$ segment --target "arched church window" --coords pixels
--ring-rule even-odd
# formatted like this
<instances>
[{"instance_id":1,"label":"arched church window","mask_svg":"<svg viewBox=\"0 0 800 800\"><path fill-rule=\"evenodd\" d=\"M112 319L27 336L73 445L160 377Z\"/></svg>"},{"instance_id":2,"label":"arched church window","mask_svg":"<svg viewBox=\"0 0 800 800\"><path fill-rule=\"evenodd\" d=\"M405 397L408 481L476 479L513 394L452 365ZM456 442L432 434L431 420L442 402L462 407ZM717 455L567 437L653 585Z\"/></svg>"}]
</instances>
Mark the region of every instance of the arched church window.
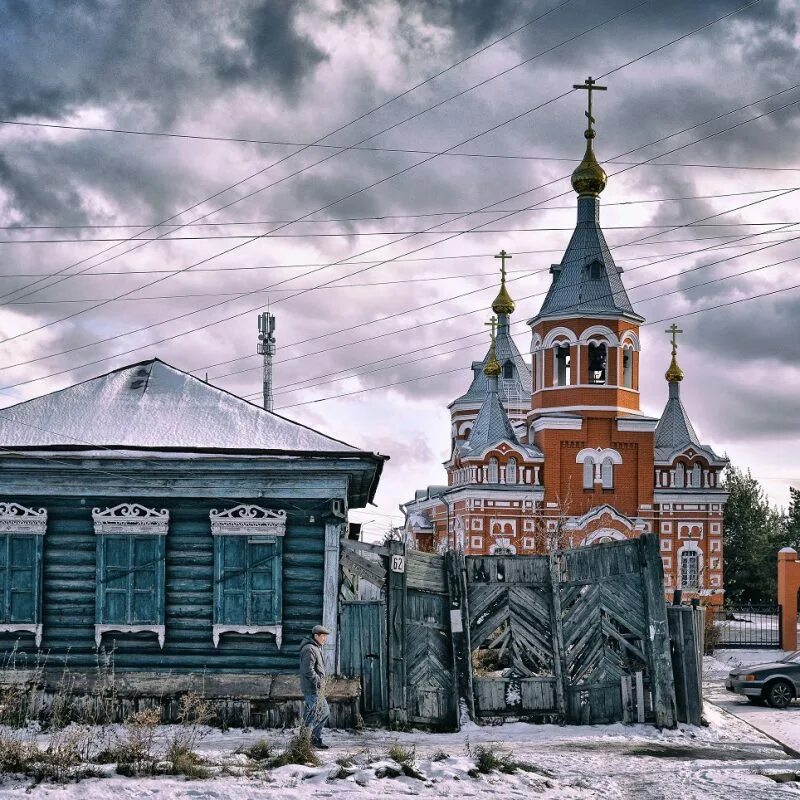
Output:
<instances>
[{"instance_id":1,"label":"arched church window","mask_svg":"<svg viewBox=\"0 0 800 800\"><path fill-rule=\"evenodd\" d=\"M488 470L488 483L499 483L499 463L497 457L492 457L489 459Z\"/></svg>"},{"instance_id":2,"label":"arched church window","mask_svg":"<svg viewBox=\"0 0 800 800\"><path fill-rule=\"evenodd\" d=\"M589 384L602 385L606 383L607 348L605 343L590 343L588 347L588 370Z\"/></svg>"},{"instance_id":3,"label":"arched church window","mask_svg":"<svg viewBox=\"0 0 800 800\"><path fill-rule=\"evenodd\" d=\"M614 484L613 479L613 461L608 457L603 460L601 467L602 488L607 489L612 489Z\"/></svg>"},{"instance_id":4,"label":"arched church window","mask_svg":"<svg viewBox=\"0 0 800 800\"><path fill-rule=\"evenodd\" d=\"M676 465L675 472L675 488L685 488L685 469L684 464L680 462Z\"/></svg>"},{"instance_id":5,"label":"arched church window","mask_svg":"<svg viewBox=\"0 0 800 800\"><path fill-rule=\"evenodd\" d=\"M623 386L626 388L633 388L633 348L629 346L624 346L622 353L623 375Z\"/></svg>"},{"instance_id":6,"label":"arched church window","mask_svg":"<svg viewBox=\"0 0 800 800\"><path fill-rule=\"evenodd\" d=\"M702 488L702 469L699 463L697 463L692 467L691 477L691 481L690 485L694 488Z\"/></svg>"},{"instance_id":7,"label":"arched church window","mask_svg":"<svg viewBox=\"0 0 800 800\"><path fill-rule=\"evenodd\" d=\"M513 368L513 364L510 360L505 362L503 366L503 379L507 380L511 380L514 376Z\"/></svg>"},{"instance_id":8,"label":"arched church window","mask_svg":"<svg viewBox=\"0 0 800 800\"><path fill-rule=\"evenodd\" d=\"M681 555L680 570L681 568L681 582L682 588L689 589L695 589L699 588L699 553L695 550L684 550Z\"/></svg>"},{"instance_id":9,"label":"arched church window","mask_svg":"<svg viewBox=\"0 0 800 800\"><path fill-rule=\"evenodd\" d=\"M555 346L554 350L555 356L554 385L561 386L565 386L571 384L571 357L569 344L560 344Z\"/></svg>"},{"instance_id":10,"label":"arched church window","mask_svg":"<svg viewBox=\"0 0 800 800\"><path fill-rule=\"evenodd\" d=\"M513 457L509 457L506 468L506 483L511 484L515 484L517 481L517 460Z\"/></svg>"},{"instance_id":11,"label":"arched church window","mask_svg":"<svg viewBox=\"0 0 800 800\"><path fill-rule=\"evenodd\" d=\"M594 461L589 455L583 460L583 489L592 489L594 484Z\"/></svg>"}]
</instances>

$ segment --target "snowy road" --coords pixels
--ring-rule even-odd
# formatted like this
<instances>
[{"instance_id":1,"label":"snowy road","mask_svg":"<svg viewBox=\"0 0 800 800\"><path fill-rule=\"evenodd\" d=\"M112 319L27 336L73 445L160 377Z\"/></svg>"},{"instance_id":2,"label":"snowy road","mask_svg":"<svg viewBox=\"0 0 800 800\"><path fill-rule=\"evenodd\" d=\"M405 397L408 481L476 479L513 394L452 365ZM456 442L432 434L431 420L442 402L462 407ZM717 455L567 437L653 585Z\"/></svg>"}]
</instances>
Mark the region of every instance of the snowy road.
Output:
<instances>
[{"instance_id":1,"label":"snowy road","mask_svg":"<svg viewBox=\"0 0 800 800\"><path fill-rule=\"evenodd\" d=\"M319 768L289 766L248 777L228 777L194 781L171 778L130 779L116 776L63 786L39 786L32 790L31 796L56 800L138 800L142 798L157 800L285 800L371 798L391 800L413 796L428 798L491 798L501 800L536 797L545 800L800 800L800 782L778 783L767 776L800 774L800 760L789 758L780 747L738 719L708 705L708 727L659 732L652 727L615 725L576 727L517 723L494 727L470 726L459 733L437 734L414 731L399 733L373 730L362 733L332 732L329 737L332 749L324 753L325 764ZM225 763L237 749L266 737L278 745L287 737L271 731L210 731L199 748L210 763ZM497 773L472 777L467 773L475 761L467 751L482 743L497 743L535 771L505 775ZM415 748L415 763L426 779L375 777L374 762L385 762L390 745L398 744ZM329 779L337 768L335 760L356 755L363 765L374 764L345 779ZM0 798L19 797L25 784L0 784Z\"/></svg>"}]
</instances>

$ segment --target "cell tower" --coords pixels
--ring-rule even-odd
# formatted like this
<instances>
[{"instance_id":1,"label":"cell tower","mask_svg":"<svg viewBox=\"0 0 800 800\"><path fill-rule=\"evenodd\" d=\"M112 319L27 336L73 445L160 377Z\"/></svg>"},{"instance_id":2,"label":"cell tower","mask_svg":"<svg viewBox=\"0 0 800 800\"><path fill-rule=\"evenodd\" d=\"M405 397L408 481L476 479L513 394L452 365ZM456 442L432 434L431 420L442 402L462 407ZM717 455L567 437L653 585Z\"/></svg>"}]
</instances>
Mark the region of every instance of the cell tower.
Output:
<instances>
[{"instance_id":1,"label":"cell tower","mask_svg":"<svg viewBox=\"0 0 800 800\"><path fill-rule=\"evenodd\" d=\"M262 312L258 318L259 335L258 339L257 352L263 356L263 406L265 410L272 411L273 407L272 372L273 357L276 349L274 331L275 333L275 317L269 312Z\"/></svg>"}]
</instances>

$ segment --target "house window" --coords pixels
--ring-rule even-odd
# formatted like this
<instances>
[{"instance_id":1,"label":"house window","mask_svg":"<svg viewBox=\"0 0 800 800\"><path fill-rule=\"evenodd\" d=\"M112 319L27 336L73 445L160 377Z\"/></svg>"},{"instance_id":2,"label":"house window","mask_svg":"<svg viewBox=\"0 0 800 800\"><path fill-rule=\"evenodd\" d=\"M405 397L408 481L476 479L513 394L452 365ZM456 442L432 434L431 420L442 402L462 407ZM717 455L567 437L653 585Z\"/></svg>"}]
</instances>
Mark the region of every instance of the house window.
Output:
<instances>
[{"instance_id":1,"label":"house window","mask_svg":"<svg viewBox=\"0 0 800 800\"><path fill-rule=\"evenodd\" d=\"M554 385L561 386L565 386L571 384L571 361L570 348L569 344L560 344L555 346L554 351L555 360L554 367Z\"/></svg>"},{"instance_id":2,"label":"house window","mask_svg":"<svg viewBox=\"0 0 800 800\"><path fill-rule=\"evenodd\" d=\"M700 464L696 463L692 468L691 475L690 486L694 488L702 488L702 470Z\"/></svg>"},{"instance_id":3,"label":"house window","mask_svg":"<svg viewBox=\"0 0 800 800\"><path fill-rule=\"evenodd\" d=\"M283 539L286 527L286 512L270 510L253 505L240 505L221 512L214 510L210 513L215 559L213 641L218 648L221 635L228 633L249 634L272 633L279 649L282 643L282 569Z\"/></svg>"},{"instance_id":4,"label":"house window","mask_svg":"<svg viewBox=\"0 0 800 800\"><path fill-rule=\"evenodd\" d=\"M674 484L675 488L684 488L685 482L685 469L684 464L679 462L675 468L675 475Z\"/></svg>"},{"instance_id":5,"label":"house window","mask_svg":"<svg viewBox=\"0 0 800 800\"><path fill-rule=\"evenodd\" d=\"M586 267L587 275L591 280L598 280L602 278L604 270L604 265L598 260L594 260Z\"/></svg>"},{"instance_id":6,"label":"house window","mask_svg":"<svg viewBox=\"0 0 800 800\"><path fill-rule=\"evenodd\" d=\"M515 484L517 481L517 460L513 457L509 457L506 468L506 483L511 484Z\"/></svg>"},{"instance_id":7,"label":"house window","mask_svg":"<svg viewBox=\"0 0 800 800\"><path fill-rule=\"evenodd\" d=\"M159 646L163 648L165 635L164 618L164 584L165 538L168 530L169 514L167 510L151 509L136 503L125 503L103 510L94 507L92 514L97 539L96 544L97 583L95 641L99 648L103 634L108 632L129 633L151 632L157 635Z\"/></svg>"},{"instance_id":8,"label":"house window","mask_svg":"<svg viewBox=\"0 0 800 800\"><path fill-rule=\"evenodd\" d=\"M588 347L588 379L590 384L597 385L604 385L606 381L607 348L605 343L590 343Z\"/></svg>"},{"instance_id":9,"label":"house window","mask_svg":"<svg viewBox=\"0 0 800 800\"><path fill-rule=\"evenodd\" d=\"M499 483L499 463L497 457L490 457L488 465L488 483Z\"/></svg>"},{"instance_id":10,"label":"house window","mask_svg":"<svg viewBox=\"0 0 800 800\"><path fill-rule=\"evenodd\" d=\"M0 633L19 633L24 632L33 634L36 646L40 648L42 635L40 599L42 544L47 522L47 513L45 509L33 510L12 502L0 503Z\"/></svg>"},{"instance_id":11,"label":"house window","mask_svg":"<svg viewBox=\"0 0 800 800\"><path fill-rule=\"evenodd\" d=\"M503 379L507 380L511 380L514 376L513 363L507 360L503 366Z\"/></svg>"},{"instance_id":12,"label":"house window","mask_svg":"<svg viewBox=\"0 0 800 800\"><path fill-rule=\"evenodd\" d=\"M633 388L633 348L627 346L623 348L622 355L623 381L623 387L631 389Z\"/></svg>"},{"instance_id":13,"label":"house window","mask_svg":"<svg viewBox=\"0 0 800 800\"><path fill-rule=\"evenodd\" d=\"M681 583L683 588L693 590L699 588L699 553L695 550L684 550L681 554Z\"/></svg>"}]
</instances>

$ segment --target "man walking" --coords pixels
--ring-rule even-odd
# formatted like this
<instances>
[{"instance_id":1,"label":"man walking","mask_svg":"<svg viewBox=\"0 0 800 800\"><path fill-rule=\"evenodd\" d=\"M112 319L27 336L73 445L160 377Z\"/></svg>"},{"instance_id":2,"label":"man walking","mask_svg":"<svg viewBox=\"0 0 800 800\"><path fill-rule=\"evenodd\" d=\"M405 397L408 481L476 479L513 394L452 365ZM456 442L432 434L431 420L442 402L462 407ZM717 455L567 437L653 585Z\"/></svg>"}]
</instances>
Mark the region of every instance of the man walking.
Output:
<instances>
[{"instance_id":1,"label":"man walking","mask_svg":"<svg viewBox=\"0 0 800 800\"><path fill-rule=\"evenodd\" d=\"M329 718L329 707L324 695L325 668L322 649L330 633L326 627L318 625L313 628L311 638L304 638L300 645L300 683L305 702L304 717L304 724L311 729L311 742L317 749L329 749L322 741L322 730Z\"/></svg>"}]
</instances>

